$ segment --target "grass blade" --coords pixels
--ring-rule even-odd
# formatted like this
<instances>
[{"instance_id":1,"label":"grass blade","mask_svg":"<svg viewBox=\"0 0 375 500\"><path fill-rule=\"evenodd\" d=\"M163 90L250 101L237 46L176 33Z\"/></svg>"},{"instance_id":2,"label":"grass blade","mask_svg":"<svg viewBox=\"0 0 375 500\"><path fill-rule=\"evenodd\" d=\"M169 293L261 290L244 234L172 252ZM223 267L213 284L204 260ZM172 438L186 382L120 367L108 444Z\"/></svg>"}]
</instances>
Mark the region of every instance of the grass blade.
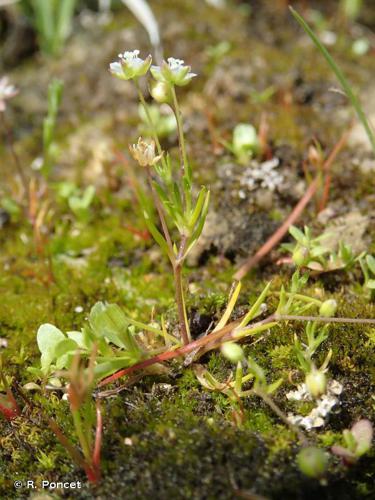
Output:
<instances>
[{"instance_id":1,"label":"grass blade","mask_svg":"<svg viewBox=\"0 0 375 500\"><path fill-rule=\"evenodd\" d=\"M293 16L308 35L324 57L339 81L342 87L355 110L359 119L363 126L371 143L375 155L375 135L357 96L355 94L346 78L328 51L301 15L291 7L289 7Z\"/></svg>"}]
</instances>

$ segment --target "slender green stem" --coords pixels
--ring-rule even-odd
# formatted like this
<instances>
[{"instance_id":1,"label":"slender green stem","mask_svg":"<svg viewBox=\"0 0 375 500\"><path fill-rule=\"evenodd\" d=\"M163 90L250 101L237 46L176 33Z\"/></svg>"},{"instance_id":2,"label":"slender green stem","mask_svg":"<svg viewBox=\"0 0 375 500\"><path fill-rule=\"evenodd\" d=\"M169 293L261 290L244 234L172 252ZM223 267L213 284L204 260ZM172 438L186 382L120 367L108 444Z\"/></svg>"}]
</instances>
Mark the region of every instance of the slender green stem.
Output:
<instances>
[{"instance_id":1,"label":"slender green stem","mask_svg":"<svg viewBox=\"0 0 375 500\"><path fill-rule=\"evenodd\" d=\"M128 321L133 325L139 328L150 332L165 338L174 344L180 345L180 342L173 336L164 331L158 329L149 325L138 321L131 318L127 318Z\"/></svg>"},{"instance_id":2,"label":"slender green stem","mask_svg":"<svg viewBox=\"0 0 375 500\"><path fill-rule=\"evenodd\" d=\"M309 316L290 315L282 314L275 314L273 318L277 321L290 321L288 320L297 321L313 321L327 323L340 323L363 324L375 324L375 319L369 318L357 318L335 317Z\"/></svg>"},{"instance_id":3,"label":"slender green stem","mask_svg":"<svg viewBox=\"0 0 375 500\"><path fill-rule=\"evenodd\" d=\"M184 298L182 275L182 266L183 262L182 258L186 245L186 237L182 236L178 259L174 258L173 244L165 218L164 212L160 202L152 184L152 177L149 168L147 174L155 205L157 210L164 234L169 250L169 257L173 268L176 294L176 299L178 311L180 332L184 346L190 342L190 333ZM136 79L135 83L141 103L144 109L152 131L156 145L159 154L162 154L160 142L157 136L155 127L146 102L138 82ZM182 124L176 95L173 88L176 109L175 112L178 125L181 151L183 152L183 161L187 163L184 139L182 129ZM161 161L166 161L163 157Z\"/></svg>"},{"instance_id":4,"label":"slender green stem","mask_svg":"<svg viewBox=\"0 0 375 500\"><path fill-rule=\"evenodd\" d=\"M181 264L177 264L174 269L174 274L176 294L176 299L178 311L181 337L184 345L188 345L191 340L190 336L190 332L186 310L185 302L184 297L182 275L182 268Z\"/></svg>"},{"instance_id":5,"label":"slender green stem","mask_svg":"<svg viewBox=\"0 0 375 500\"><path fill-rule=\"evenodd\" d=\"M173 100L173 109L176 119L178 131L181 157L183 173L187 172L188 166L188 160L186 150L184 134L183 129L182 117L175 89L175 88L172 84L171 89Z\"/></svg>"},{"instance_id":6,"label":"slender green stem","mask_svg":"<svg viewBox=\"0 0 375 500\"><path fill-rule=\"evenodd\" d=\"M154 203L156 207L158 214L162 227L163 233L168 246L169 251L168 254L170 261L173 267L175 264L175 260L174 255L173 244L165 217L164 211L157 194L154 188L150 169L147 167L147 175L149 184L153 198Z\"/></svg>"},{"instance_id":7,"label":"slender green stem","mask_svg":"<svg viewBox=\"0 0 375 500\"><path fill-rule=\"evenodd\" d=\"M54 433L61 444L69 453L76 464L80 467L84 469L86 465L86 463L80 452L73 446L69 440L63 433L53 419L48 419L49 426Z\"/></svg>"},{"instance_id":8,"label":"slender green stem","mask_svg":"<svg viewBox=\"0 0 375 500\"><path fill-rule=\"evenodd\" d=\"M83 430L82 420L80 415L79 410L73 410L72 413L75 429L81 445L84 456L88 463L92 462L91 461L91 452L89 444L86 436Z\"/></svg>"},{"instance_id":9,"label":"slender green stem","mask_svg":"<svg viewBox=\"0 0 375 500\"><path fill-rule=\"evenodd\" d=\"M175 265L173 266L175 286L176 298L179 319L180 333L182 340L185 346L191 342L191 338L189 324L187 316L185 301L184 296L183 284L182 275L183 259L183 255L185 251L187 240L186 236L182 236L182 238L178 254L176 260Z\"/></svg>"},{"instance_id":10,"label":"slender green stem","mask_svg":"<svg viewBox=\"0 0 375 500\"><path fill-rule=\"evenodd\" d=\"M285 414L276 404L271 397L266 394L266 392L259 388L253 390L254 394L261 398L279 417L298 437L303 444L307 444L307 439L300 429L295 425L290 422Z\"/></svg>"},{"instance_id":11,"label":"slender green stem","mask_svg":"<svg viewBox=\"0 0 375 500\"><path fill-rule=\"evenodd\" d=\"M309 303L313 303L319 307L321 306L323 302L317 299L311 297L296 293L288 292L284 292L287 297L292 297L298 300ZM273 295L279 296L282 294L279 292L272 292Z\"/></svg>"},{"instance_id":12,"label":"slender green stem","mask_svg":"<svg viewBox=\"0 0 375 500\"><path fill-rule=\"evenodd\" d=\"M154 124L147 104L140 86L138 80L134 80L140 101L144 109L150 128L152 132L153 138L155 142L158 152L159 155L162 155L163 151L157 134L156 132L156 128ZM166 160L162 157L161 162L165 161Z\"/></svg>"}]
</instances>

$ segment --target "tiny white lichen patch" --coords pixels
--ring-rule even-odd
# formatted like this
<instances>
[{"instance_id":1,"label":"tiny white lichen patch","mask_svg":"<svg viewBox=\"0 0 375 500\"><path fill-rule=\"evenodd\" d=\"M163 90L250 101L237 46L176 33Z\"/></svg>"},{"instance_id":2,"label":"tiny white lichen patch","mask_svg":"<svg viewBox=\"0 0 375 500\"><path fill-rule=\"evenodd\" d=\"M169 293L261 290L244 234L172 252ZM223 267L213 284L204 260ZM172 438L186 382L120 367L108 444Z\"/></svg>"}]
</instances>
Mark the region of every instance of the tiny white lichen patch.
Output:
<instances>
[{"instance_id":1,"label":"tiny white lichen patch","mask_svg":"<svg viewBox=\"0 0 375 500\"><path fill-rule=\"evenodd\" d=\"M253 162L251 166L245 169L241 179L240 184L250 190L254 190L259 186L273 191L284 181L283 175L275 170L280 165L280 161L278 158L274 158L261 163Z\"/></svg>"},{"instance_id":2,"label":"tiny white lichen patch","mask_svg":"<svg viewBox=\"0 0 375 500\"><path fill-rule=\"evenodd\" d=\"M341 394L343 387L337 380L331 380L328 384L326 393L316 400L317 405L311 411L307 416L295 415L291 413L288 414L288 420L293 424L303 427L307 430L324 426L326 417L327 417L335 405L339 404L339 395ZM296 391L291 391L286 394L287 399L295 401L311 401L312 399L305 383L303 383L298 386Z\"/></svg>"}]
</instances>

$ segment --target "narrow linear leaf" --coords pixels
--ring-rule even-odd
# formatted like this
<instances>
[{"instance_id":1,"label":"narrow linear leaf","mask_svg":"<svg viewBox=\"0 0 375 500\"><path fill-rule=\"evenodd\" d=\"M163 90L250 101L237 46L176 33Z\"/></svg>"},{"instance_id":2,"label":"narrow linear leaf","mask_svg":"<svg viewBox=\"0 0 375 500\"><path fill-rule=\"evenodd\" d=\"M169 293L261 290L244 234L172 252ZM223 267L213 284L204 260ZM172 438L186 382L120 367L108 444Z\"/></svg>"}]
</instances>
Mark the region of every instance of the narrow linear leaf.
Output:
<instances>
[{"instance_id":1,"label":"narrow linear leaf","mask_svg":"<svg viewBox=\"0 0 375 500\"><path fill-rule=\"evenodd\" d=\"M375 135L358 99L346 78L326 48L301 15L290 6L290 9L293 16L305 31L326 60L339 81L356 112L358 117L364 128L370 141L375 155Z\"/></svg>"}]
</instances>

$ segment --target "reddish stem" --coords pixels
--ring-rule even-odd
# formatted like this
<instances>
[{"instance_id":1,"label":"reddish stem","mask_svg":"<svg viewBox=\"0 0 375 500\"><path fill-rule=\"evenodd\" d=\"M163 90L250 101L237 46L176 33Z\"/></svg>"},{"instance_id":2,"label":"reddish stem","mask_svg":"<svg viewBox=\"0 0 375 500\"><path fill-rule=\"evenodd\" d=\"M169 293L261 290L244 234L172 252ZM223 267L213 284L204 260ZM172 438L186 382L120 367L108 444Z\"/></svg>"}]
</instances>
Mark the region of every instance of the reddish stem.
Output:
<instances>
[{"instance_id":1,"label":"reddish stem","mask_svg":"<svg viewBox=\"0 0 375 500\"><path fill-rule=\"evenodd\" d=\"M235 328L240 324L241 319L229 324L220 330L191 342L177 349L167 351L122 370L106 378L97 385L101 387L113 382L121 377L129 374L137 370L143 369L151 365L169 360L178 357L183 356L205 345L216 342L232 333ZM251 325L252 329L257 327L273 321L275 315L271 315L265 319Z\"/></svg>"},{"instance_id":2,"label":"reddish stem","mask_svg":"<svg viewBox=\"0 0 375 500\"><path fill-rule=\"evenodd\" d=\"M276 246L288 231L290 226L298 219L306 206L310 201L316 192L319 184L319 179L316 177L291 213L283 223L256 253L255 255L250 257L240 268L233 277L240 282L247 273L251 269Z\"/></svg>"},{"instance_id":3,"label":"reddish stem","mask_svg":"<svg viewBox=\"0 0 375 500\"><path fill-rule=\"evenodd\" d=\"M255 255L250 257L238 270L233 277L239 281L265 256L269 253L276 244L282 239L289 229L290 226L299 218L307 204L308 204L315 194L319 186L320 176L319 174L312 182L303 196L294 208L291 213L284 222L256 253ZM348 140L350 130L347 130L342 136L333 149L324 163L323 168L324 172L328 172L333 162Z\"/></svg>"},{"instance_id":4,"label":"reddish stem","mask_svg":"<svg viewBox=\"0 0 375 500\"><path fill-rule=\"evenodd\" d=\"M95 443L93 457L93 467L97 470L98 476L98 481L100 478L100 458L102 439L102 431L103 425L101 409L99 401L97 401L96 406L96 417L97 419L96 424L96 428Z\"/></svg>"},{"instance_id":5,"label":"reddish stem","mask_svg":"<svg viewBox=\"0 0 375 500\"><path fill-rule=\"evenodd\" d=\"M98 470L97 472L96 467L92 466L85 465L84 468L86 475L90 483L95 484L97 484L100 480L100 475L98 475Z\"/></svg>"},{"instance_id":6,"label":"reddish stem","mask_svg":"<svg viewBox=\"0 0 375 500\"><path fill-rule=\"evenodd\" d=\"M332 177L330 173L326 174L324 183L323 192L322 196L319 202L318 211L319 212L320 212L325 209L329 198L329 195Z\"/></svg>"},{"instance_id":7,"label":"reddish stem","mask_svg":"<svg viewBox=\"0 0 375 500\"><path fill-rule=\"evenodd\" d=\"M144 369L151 365L169 360L187 354L210 343L210 348L215 348L220 340L225 341L238 340L236 329L241 322L242 318L240 319L227 325L219 331L209 334L175 350L170 350L119 371L101 381L97 386L100 387L113 382L123 376L128 375L134 371ZM275 313L260 321L244 327L245 330L259 328L259 332L267 324L277 321L315 321L327 323L334 323L371 324L375 324L375 319L371 318L330 318L318 316L285 315Z\"/></svg>"}]
</instances>

